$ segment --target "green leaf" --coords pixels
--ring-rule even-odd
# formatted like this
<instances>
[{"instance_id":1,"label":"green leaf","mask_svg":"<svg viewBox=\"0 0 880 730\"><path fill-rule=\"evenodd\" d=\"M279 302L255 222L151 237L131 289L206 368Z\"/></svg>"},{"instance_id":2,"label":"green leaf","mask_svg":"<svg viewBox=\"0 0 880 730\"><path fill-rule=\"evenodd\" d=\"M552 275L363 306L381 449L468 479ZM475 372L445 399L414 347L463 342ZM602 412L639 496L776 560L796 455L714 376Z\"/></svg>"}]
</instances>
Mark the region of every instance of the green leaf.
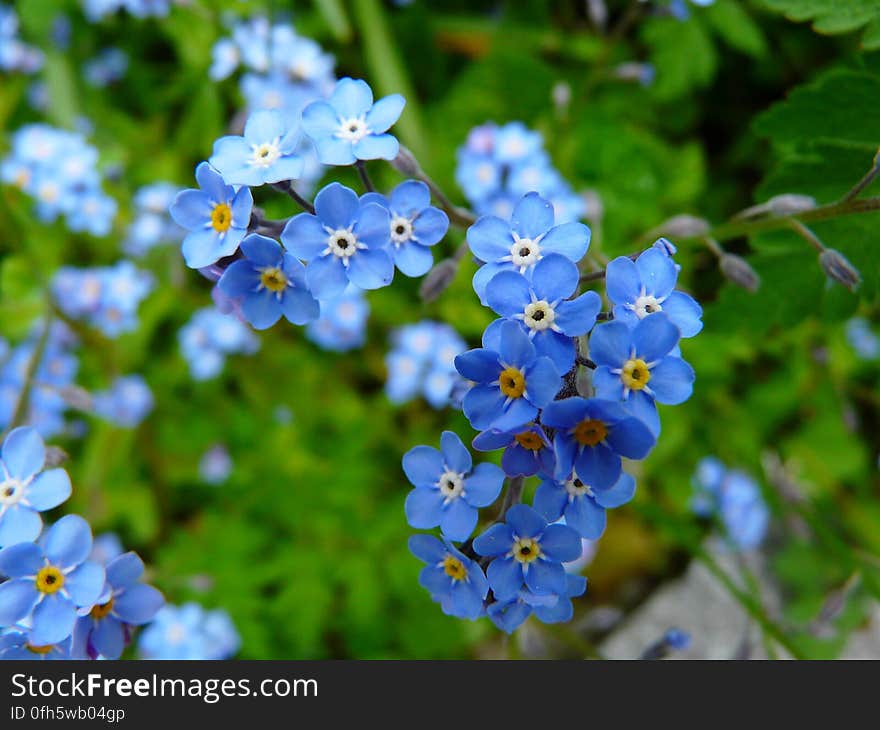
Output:
<instances>
[{"instance_id":1,"label":"green leaf","mask_svg":"<svg viewBox=\"0 0 880 730\"><path fill-rule=\"evenodd\" d=\"M759 58L766 54L767 50L766 40L759 26L749 14L747 9L738 0L718 0L714 4L706 8L702 14L707 20L715 33L733 48L753 57Z\"/></svg>"},{"instance_id":2,"label":"green leaf","mask_svg":"<svg viewBox=\"0 0 880 730\"><path fill-rule=\"evenodd\" d=\"M814 30L819 33L832 35L851 32L868 25L868 29L862 40L862 44L866 49L877 48L880 44L880 31L877 24L880 19L880 1L872 0L763 0L767 7L783 14L793 21L812 21Z\"/></svg>"},{"instance_id":3,"label":"green leaf","mask_svg":"<svg viewBox=\"0 0 880 730\"><path fill-rule=\"evenodd\" d=\"M653 94L662 101L679 97L696 88L707 86L715 76L717 65L717 55L710 38L700 21L695 17L684 23L670 17L650 18L644 24L642 30L643 41L650 47L650 61L656 70L656 80L652 87Z\"/></svg>"}]
</instances>

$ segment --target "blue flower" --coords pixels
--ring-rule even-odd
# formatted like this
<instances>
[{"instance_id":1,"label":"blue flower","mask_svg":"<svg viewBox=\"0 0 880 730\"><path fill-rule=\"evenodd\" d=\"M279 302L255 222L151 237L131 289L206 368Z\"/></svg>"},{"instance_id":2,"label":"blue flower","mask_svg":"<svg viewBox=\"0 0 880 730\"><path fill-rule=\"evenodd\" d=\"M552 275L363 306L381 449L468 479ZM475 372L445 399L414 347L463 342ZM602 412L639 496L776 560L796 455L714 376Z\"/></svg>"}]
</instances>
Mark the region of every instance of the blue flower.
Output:
<instances>
[{"instance_id":1,"label":"blue flower","mask_svg":"<svg viewBox=\"0 0 880 730\"><path fill-rule=\"evenodd\" d=\"M517 272L506 270L493 277L486 288L485 296L490 307L501 316L519 322L534 344L537 354L551 358L560 373L567 373L574 365L576 353L573 338L586 334L592 329L602 305L600 296L595 292L589 291L574 299L568 299L576 292L579 282L578 267L563 255L551 253L541 259L534 267L530 279ZM504 320L496 320L490 327L499 327Z\"/></svg>"},{"instance_id":2,"label":"blue flower","mask_svg":"<svg viewBox=\"0 0 880 730\"><path fill-rule=\"evenodd\" d=\"M443 431L440 450L427 446L416 446L405 454L402 461L407 478L416 487L406 496L405 509L408 523L416 529L429 529L439 526L449 540L464 541L471 535L478 519L478 509L493 504L503 487L504 473L494 464L484 463L473 467L470 453L455 432Z\"/></svg>"},{"instance_id":3,"label":"blue flower","mask_svg":"<svg viewBox=\"0 0 880 730\"><path fill-rule=\"evenodd\" d=\"M243 136L223 136L214 143L213 155L209 159L210 164L217 170L228 185L260 186L264 184L298 179L303 170L303 160L296 152L301 136L295 127L288 128L281 112L274 110L259 110L252 113L246 123Z\"/></svg>"},{"instance_id":4,"label":"blue flower","mask_svg":"<svg viewBox=\"0 0 880 730\"><path fill-rule=\"evenodd\" d=\"M534 508L551 523L563 517L566 524L578 532L581 537L591 540L596 540L603 534L606 524L606 509L620 506L630 501L635 493L635 479L623 471L616 483L610 487L602 489L594 487L580 478L575 471L567 479L559 480L546 475L537 489L534 500Z\"/></svg>"},{"instance_id":5,"label":"blue flower","mask_svg":"<svg viewBox=\"0 0 880 730\"><path fill-rule=\"evenodd\" d=\"M643 459L655 444L655 437L644 423L632 416L618 403L606 400L572 397L550 403L542 412L542 423L547 427L555 429L554 444L557 462L555 478L567 478L574 470L595 488L604 489L612 487L621 476L621 456L631 459Z\"/></svg>"},{"instance_id":6,"label":"blue flower","mask_svg":"<svg viewBox=\"0 0 880 730\"><path fill-rule=\"evenodd\" d=\"M400 94L389 95L374 103L372 91L366 82L345 77L338 81L334 90L327 101L320 100L311 103L303 110L302 123L304 131L315 143L320 162L330 165L349 165L358 160L382 159L391 160L398 156L399 144L396 138L386 131L398 120L406 101Z\"/></svg>"},{"instance_id":7,"label":"blue flower","mask_svg":"<svg viewBox=\"0 0 880 730\"><path fill-rule=\"evenodd\" d=\"M77 648L92 657L99 655L107 659L118 659L128 640L129 627L146 624L153 619L164 603L163 595L156 588L138 582L144 572L144 565L137 553L129 552L115 558L106 565L106 585L97 603L88 614L78 619L75 632Z\"/></svg>"},{"instance_id":8,"label":"blue flower","mask_svg":"<svg viewBox=\"0 0 880 730\"><path fill-rule=\"evenodd\" d=\"M590 239L590 229L580 222L569 222L554 226L554 211L552 205L534 191L522 197L516 204L509 223L495 216L483 216L467 230L467 240L472 253L485 264L474 274L473 287L485 305L487 285L496 274L509 270L518 271L522 274L530 274L536 263L549 253L559 253L574 262L579 261L588 250Z\"/></svg>"},{"instance_id":9,"label":"blue flower","mask_svg":"<svg viewBox=\"0 0 880 730\"><path fill-rule=\"evenodd\" d=\"M727 536L739 550L746 550L758 547L765 537L769 523L770 514L757 483L743 471L729 470L718 460L708 456L699 463L693 481L695 492L692 508L700 516L717 516Z\"/></svg>"},{"instance_id":10,"label":"blue flower","mask_svg":"<svg viewBox=\"0 0 880 730\"><path fill-rule=\"evenodd\" d=\"M139 653L146 659L220 660L227 659L236 653L240 645L240 639L227 613L220 609L209 611L194 603L187 603L181 606L167 605L162 607L148 627L142 632L138 644Z\"/></svg>"},{"instance_id":11,"label":"blue flower","mask_svg":"<svg viewBox=\"0 0 880 730\"><path fill-rule=\"evenodd\" d=\"M488 568L487 576L495 598L502 601L516 596L524 585L533 593L540 596L565 594L567 587L566 572L561 563L580 558L582 548L581 539L572 528L559 524L548 525L547 521L531 507L523 504L516 504L507 511L504 523L496 523L473 541L473 549L478 555L493 558Z\"/></svg>"},{"instance_id":12,"label":"blue flower","mask_svg":"<svg viewBox=\"0 0 880 730\"><path fill-rule=\"evenodd\" d=\"M537 595L526 589L522 589L514 596L505 600L497 600L488 606L487 614L492 622L500 629L509 634L515 630L533 613L541 621L548 624L565 622L571 619L574 611L571 598L582 595L586 591L587 581L584 576L567 574L566 579L566 591L562 594Z\"/></svg>"},{"instance_id":13,"label":"blue flower","mask_svg":"<svg viewBox=\"0 0 880 730\"><path fill-rule=\"evenodd\" d=\"M695 373L687 362L670 354L679 342L679 330L662 312L641 320L631 331L623 322L613 321L596 328L591 336L590 355L598 366L593 375L593 384L597 397L625 401L633 413L647 424L655 434L659 434L660 428L655 402L672 405L679 404L688 399L692 392Z\"/></svg>"},{"instance_id":14,"label":"blue flower","mask_svg":"<svg viewBox=\"0 0 880 730\"><path fill-rule=\"evenodd\" d=\"M197 269L210 265L222 258L234 254L246 233L250 220L254 200L249 188L243 186L237 191L230 185L224 184L222 176L205 161L196 168L196 178L201 190L187 189L178 193L169 210L175 222L189 231L182 243L182 252L188 267Z\"/></svg>"},{"instance_id":15,"label":"blue flower","mask_svg":"<svg viewBox=\"0 0 880 730\"><path fill-rule=\"evenodd\" d=\"M0 660L66 660L71 658L71 645L72 639L69 637L57 643L45 645L34 645L30 643L28 631L25 627L14 627L0 633Z\"/></svg>"},{"instance_id":16,"label":"blue flower","mask_svg":"<svg viewBox=\"0 0 880 730\"><path fill-rule=\"evenodd\" d=\"M541 409L549 403L560 389L562 382L557 369L549 358L537 355L533 344L516 322L505 322L500 329L498 350L483 348L470 350L456 357L455 365L460 375L476 383L463 398L462 407L472 426L477 429L511 430L533 420Z\"/></svg>"},{"instance_id":17,"label":"blue flower","mask_svg":"<svg viewBox=\"0 0 880 730\"><path fill-rule=\"evenodd\" d=\"M273 239L252 233L241 242L241 250L244 258L233 262L225 271L218 283L220 290L229 297L241 300L241 311L247 321L256 329L265 329L275 324L282 315L293 324L301 325L318 318L320 312L318 303L306 287L306 269L300 261L288 253Z\"/></svg>"},{"instance_id":18,"label":"blue flower","mask_svg":"<svg viewBox=\"0 0 880 730\"><path fill-rule=\"evenodd\" d=\"M71 493L71 483L66 471L59 468L42 471L45 463L45 449L43 441L38 432L32 427L20 427L12 430L2 444L2 459L0 463L0 547L36 540L42 529L42 521L39 513L53 508L67 500Z\"/></svg>"},{"instance_id":19,"label":"blue flower","mask_svg":"<svg viewBox=\"0 0 880 730\"><path fill-rule=\"evenodd\" d=\"M419 582L430 593L433 600L440 603L444 613L451 616L473 620L483 615L483 602L487 595L489 586L485 576L479 565L465 556L447 541L442 541L430 535L414 535L409 538L409 549L415 556L427 564L420 573Z\"/></svg>"},{"instance_id":20,"label":"blue flower","mask_svg":"<svg viewBox=\"0 0 880 730\"><path fill-rule=\"evenodd\" d=\"M137 374L116 378L108 391L99 392L94 395L94 407L96 414L117 425L127 428L133 428L137 426L147 417L154 407L154 398L152 392L141 375Z\"/></svg>"},{"instance_id":21,"label":"blue flower","mask_svg":"<svg viewBox=\"0 0 880 730\"><path fill-rule=\"evenodd\" d=\"M56 522L47 532L41 544L21 543L0 549L0 572L11 579L0 585L0 627L7 627L25 621L30 625L29 640L35 647L59 643L72 634L78 611L89 611L101 595L105 579L105 571L101 565L87 560L92 546L91 530L84 519L76 515L67 515Z\"/></svg>"},{"instance_id":22,"label":"blue flower","mask_svg":"<svg viewBox=\"0 0 880 730\"><path fill-rule=\"evenodd\" d=\"M335 182L322 189L315 198L315 214L302 213L291 219L286 225L281 235L283 243L291 253L308 262L306 278L309 288L319 300L331 299L341 295L349 282L363 289L376 289L387 285L393 280L394 264L387 250L390 220L388 211L375 203L361 203L353 190Z\"/></svg>"},{"instance_id":23,"label":"blue flower","mask_svg":"<svg viewBox=\"0 0 880 730\"><path fill-rule=\"evenodd\" d=\"M306 334L307 338L324 349L339 352L345 352L362 346L366 338L366 327L370 310L369 305L361 290L349 284L341 296L320 302L321 317L307 325Z\"/></svg>"},{"instance_id":24,"label":"blue flower","mask_svg":"<svg viewBox=\"0 0 880 730\"><path fill-rule=\"evenodd\" d=\"M466 344L451 326L431 321L423 321L402 327L392 333L393 348L386 358L387 371L386 392L391 402L400 403L410 400L421 392L434 409L449 405L455 386L462 381L454 366L454 358L466 349Z\"/></svg>"},{"instance_id":25,"label":"blue flower","mask_svg":"<svg viewBox=\"0 0 880 730\"><path fill-rule=\"evenodd\" d=\"M682 337L692 337L702 329L702 308L691 296L679 291L674 291L678 273L675 263L657 247L652 247L641 253L635 263L629 257L618 257L607 265L606 280L607 295L614 305L613 312L616 321L622 321L632 328L647 316L662 311L679 330Z\"/></svg>"},{"instance_id":26,"label":"blue flower","mask_svg":"<svg viewBox=\"0 0 880 730\"><path fill-rule=\"evenodd\" d=\"M442 239L448 229L449 223L446 213L430 205L430 193L426 183L414 180L407 180L396 187L387 198L377 193L368 193L361 198L362 202L375 202L390 210L390 252L396 266L405 276L416 277L426 274L433 264L433 256L429 248Z\"/></svg>"},{"instance_id":27,"label":"blue flower","mask_svg":"<svg viewBox=\"0 0 880 730\"><path fill-rule=\"evenodd\" d=\"M178 333L178 339L181 351L188 364L191 376L197 380L209 379L219 374L223 367L226 355L237 353L252 354L259 348L259 342L247 325L232 315L224 314L212 306L196 311L192 318Z\"/></svg>"},{"instance_id":28,"label":"blue flower","mask_svg":"<svg viewBox=\"0 0 880 730\"><path fill-rule=\"evenodd\" d=\"M541 425L529 425L524 427L508 431L485 431L477 435L473 441L473 448L482 451L491 451L505 447L502 459L502 467L507 476L530 476L539 472L553 473L555 466L555 452Z\"/></svg>"}]
</instances>

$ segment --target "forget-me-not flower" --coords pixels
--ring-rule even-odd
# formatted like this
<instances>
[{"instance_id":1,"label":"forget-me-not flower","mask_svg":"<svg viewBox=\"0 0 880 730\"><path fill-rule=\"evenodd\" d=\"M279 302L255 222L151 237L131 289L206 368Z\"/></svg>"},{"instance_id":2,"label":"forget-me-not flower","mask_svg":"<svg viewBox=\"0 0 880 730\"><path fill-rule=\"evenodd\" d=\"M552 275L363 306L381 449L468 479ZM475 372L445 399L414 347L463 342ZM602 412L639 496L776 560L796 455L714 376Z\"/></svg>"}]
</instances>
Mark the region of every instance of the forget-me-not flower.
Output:
<instances>
[{"instance_id":1,"label":"forget-me-not flower","mask_svg":"<svg viewBox=\"0 0 880 730\"><path fill-rule=\"evenodd\" d=\"M433 600L439 602L444 613L451 616L473 620L483 615L483 601L488 593L488 582L480 566L474 561L468 558L447 541L442 542L432 535L412 535L409 540L409 549L418 558L427 564L420 573L419 582L430 593Z\"/></svg>"}]
</instances>

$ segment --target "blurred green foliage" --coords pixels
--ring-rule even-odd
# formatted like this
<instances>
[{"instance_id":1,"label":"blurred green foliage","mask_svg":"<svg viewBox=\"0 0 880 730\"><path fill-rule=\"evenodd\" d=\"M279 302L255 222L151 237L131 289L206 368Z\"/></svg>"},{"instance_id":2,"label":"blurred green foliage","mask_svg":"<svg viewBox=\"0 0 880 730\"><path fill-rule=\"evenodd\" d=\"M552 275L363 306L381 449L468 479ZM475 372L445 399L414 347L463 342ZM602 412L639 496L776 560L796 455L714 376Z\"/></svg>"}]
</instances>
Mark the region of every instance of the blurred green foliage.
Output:
<instances>
[{"instance_id":1,"label":"blurred green foliage","mask_svg":"<svg viewBox=\"0 0 880 730\"><path fill-rule=\"evenodd\" d=\"M234 80L215 84L206 76L212 43L225 32L221 16L261 11L286 18L337 56L337 74L365 77L380 95L402 90L409 101L397 131L441 186L462 203L454 182L455 150L476 123L521 120L542 132L553 161L576 189L595 191L604 209L593 225L592 255L610 257L638 250L661 221L684 211L720 224L738 210L776 194L797 192L833 203L870 168L880 141L880 58L866 51L880 42L876 2L719 1L683 22L610 2L612 32L593 26L580 2L416 2L404 8L374 0L254 3L191 1L175 7L167 19L139 21L123 14L90 26L74 1L29 0L16 4L27 40L47 50L48 122L70 128L81 115L91 120L102 165L120 165L123 173L108 186L123 210L115 234L99 240L33 221L30 202L9 187L0 188L0 320L4 337L20 338L43 308L45 283L57 265L116 261L136 187L163 178L185 185L242 104ZM153 579L175 603L189 599L228 609L243 636L242 658L476 656L499 640L492 627L446 618L415 583L420 564L407 553L400 457L411 445L436 442L443 427L472 434L462 416L417 402L393 408L382 393L389 328L428 317L449 322L474 344L491 318L469 288L474 265L465 263L451 288L433 305L419 301L416 282L399 278L391 288L372 294L368 346L343 356L321 351L284 323L265 333L257 356L232 358L220 380L192 383L177 347L176 332L209 298L209 284L187 270L173 248L152 252L146 262L161 284L142 307L140 330L112 342L84 333L81 385L101 388L114 373L142 372L156 395L157 409L135 433L90 420L86 437L66 442L75 491L69 508L87 516L99 531L112 529L151 563ZM686 405L665 411L663 438L639 471L636 503L611 514L579 613L602 601L617 601L633 579L650 586L681 569L682 557L699 550L702 533L689 514L690 476L698 459L711 453L762 478L776 518L767 551L786 600L783 614L771 617L804 656L834 656L878 593L880 405L877 365L858 360L843 336L843 322L858 311L877 320L879 215L871 212L811 224L825 244L841 250L859 269L865 281L856 296L824 279L813 250L790 229L720 241L729 250L746 256L763 278L754 296L723 281L710 251L698 240L679 240L682 282L705 306L705 331L682 349L697 371L696 394ZM132 62L125 79L107 91L83 83L82 62L110 44L125 48ZM18 75L0 81L0 149L19 125L41 118L24 101L28 82ZM828 638L818 639L806 631L829 594L856 572L862 582ZM236 464L228 484L212 488L198 480L198 459L214 443L226 444ZM616 78L617 65L631 60L653 64L656 80L646 86ZM70 51L53 50L50 23L64 11L74 24ZM763 469L773 457L804 500L792 500ZM259 192L258 201L274 217L297 212L288 201ZM383 187L400 177L378 163L370 168ZM553 89L563 83L571 89L570 104L554 104ZM452 252L464 235L453 229L440 248ZM815 22L815 31L772 12ZM294 414L289 424L275 417L280 406Z\"/></svg>"}]
</instances>

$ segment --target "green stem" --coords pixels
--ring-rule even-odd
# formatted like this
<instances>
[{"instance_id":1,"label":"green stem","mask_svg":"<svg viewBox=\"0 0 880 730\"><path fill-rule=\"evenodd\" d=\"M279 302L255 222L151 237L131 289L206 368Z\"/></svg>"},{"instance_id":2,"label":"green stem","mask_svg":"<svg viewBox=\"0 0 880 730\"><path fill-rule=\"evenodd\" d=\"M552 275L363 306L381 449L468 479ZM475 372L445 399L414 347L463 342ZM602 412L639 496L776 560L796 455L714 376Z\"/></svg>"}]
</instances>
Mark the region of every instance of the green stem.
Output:
<instances>
[{"instance_id":1,"label":"green stem","mask_svg":"<svg viewBox=\"0 0 880 730\"><path fill-rule=\"evenodd\" d=\"M23 424L27 416L30 398L36 374L45 352L51 330L52 320L51 309L46 315L43 329L35 346L26 371L23 385L16 404L7 432Z\"/></svg>"}]
</instances>

